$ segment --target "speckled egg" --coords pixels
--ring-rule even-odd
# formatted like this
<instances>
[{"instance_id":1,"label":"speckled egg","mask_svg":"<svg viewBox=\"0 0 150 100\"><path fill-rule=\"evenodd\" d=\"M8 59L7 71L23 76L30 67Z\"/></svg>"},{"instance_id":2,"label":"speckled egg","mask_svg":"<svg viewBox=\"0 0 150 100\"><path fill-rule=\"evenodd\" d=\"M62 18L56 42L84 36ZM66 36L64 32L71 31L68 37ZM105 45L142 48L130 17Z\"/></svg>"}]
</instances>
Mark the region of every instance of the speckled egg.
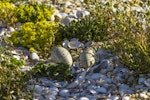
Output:
<instances>
[{"instance_id":1,"label":"speckled egg","mask_svg":"<svg viewBox=\"0 0 150 100\"><path fill-rule=\"evenodd\" d=\"M72 57L69 51L66 49L62 47L57 47L55 48L54 48L51 54L51 58L54 62L59 63L63 62L64 63L70 66L71 66L73 62Z\"/></svg>"},{"instance_id":2,"label":"speckled egg","mask_svg":"<svg viewBox=\"0 0 150 100\"><path fill-rule=\"evenodd\" d=\"M87 49L82 53L81 53L79 58L81 67L86 68L93 66L95 62L94 51L93 49L89 48Z\"/></svg>"}]
</instances>

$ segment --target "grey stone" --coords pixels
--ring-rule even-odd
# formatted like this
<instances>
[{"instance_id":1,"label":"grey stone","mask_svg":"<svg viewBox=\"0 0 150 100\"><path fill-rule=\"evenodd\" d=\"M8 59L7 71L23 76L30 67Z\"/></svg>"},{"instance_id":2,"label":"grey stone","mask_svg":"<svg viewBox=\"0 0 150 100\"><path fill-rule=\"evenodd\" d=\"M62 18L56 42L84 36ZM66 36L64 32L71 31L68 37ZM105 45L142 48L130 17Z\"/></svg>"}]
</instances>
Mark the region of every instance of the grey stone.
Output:
<instances>
[{"instance_id":1,"label":"grey stone","mask_svg":"<svg viewBox=\"0 0 150 100\"><path fill-rule=\"evenodd\" d=\"M69 96L70 94L68 89L62 89L61 91L60 89L59 95L65 97L65 96Z\"/></svg>"}]
</instances>

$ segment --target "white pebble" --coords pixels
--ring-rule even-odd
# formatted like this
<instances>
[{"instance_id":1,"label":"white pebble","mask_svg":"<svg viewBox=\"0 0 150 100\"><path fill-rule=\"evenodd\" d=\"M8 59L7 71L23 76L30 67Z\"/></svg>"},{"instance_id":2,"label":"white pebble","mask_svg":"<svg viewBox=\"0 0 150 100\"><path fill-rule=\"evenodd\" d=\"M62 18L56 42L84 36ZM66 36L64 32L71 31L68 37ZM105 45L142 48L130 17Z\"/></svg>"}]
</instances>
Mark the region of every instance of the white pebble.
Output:
<instances>
[{"instance_id":1,"label":"white pebble","mask_svg":"<svg viewBox=\"0 0 150 100\"><path fill-rule=\"evenodd\" d=\"M11 57L18 59L16 60L20 60L20 56L18 55L14 55Z\"/></svg>"},{"instance_id":2,"label":"white pebble","mask_svg":"<svg viewBox=\"0 0 150 100\"><path fill-rule=\"evenodd\" d=\"M61 96L69 96L70 94L68 89L64 89L60 91L59 94Z\"/></svg>"},{"instance_id":3,"label":"white pebble","mask_svg":"<svg viewBox=\"0 0 150 100\"><path fill-rule=\"evenodd\" d=\"M85 97L80 97L79 100L89 100L89 98Z\"/></svg>"},{"instance_id":4,"label":"white pebble","mask_svg":"<svg viewBox=\"0 0 150 100\"><path fill-rule=\"evenodd\" d=\"M148 79L144 81L144 84L148 87L150 87L150 79Z\"/></svg>"},{"instance_id":5,"label":"white pebble","mask_svg":"<svg viewBox=\"0 0 150 100\"><path fill-rule=\"evenodd\" d=\"M30 58L35 61L39 61L39 57L37 53L33 52L30 54Z\"/></svg>"}]
</instances>

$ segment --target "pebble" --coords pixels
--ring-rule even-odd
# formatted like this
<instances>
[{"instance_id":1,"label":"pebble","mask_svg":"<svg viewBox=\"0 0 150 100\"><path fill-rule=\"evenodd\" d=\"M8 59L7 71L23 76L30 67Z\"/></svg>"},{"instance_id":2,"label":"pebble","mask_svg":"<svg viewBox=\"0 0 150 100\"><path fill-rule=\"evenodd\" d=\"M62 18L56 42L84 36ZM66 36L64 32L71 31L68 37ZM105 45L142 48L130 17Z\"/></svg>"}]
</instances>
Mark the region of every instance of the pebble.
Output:
<instances>
[{"instance_id":1,"label":"pebble","mask_svg":"<svg viewBox=\"0 0 150 100\"><path fill-rule=\"evenodd\" d=\"M150 79L148 79L144 81L144 84L148 87L150 87Z\"/></svg>"},{"instance_id":2,"label":"pebble","mask_svg":"<svg viewBox=\"0 0 150 100\"><path fill-rule=\"evenodd\" d=\"M33 52L30 54L30 58L34 61L39 61L39 57L37 53L35 52Z\"/></svg>"},{"instance_id":3,"label":"pebble","mask_svg":"<svg viewBox=\"0 0 150 100\"><path fill-rule=\"evenodd\" d=\"M99 87L95 90L99 93L106 93L108 91L103 87Z\"/></svg>"},{"instance_id":4,"label":"pebble","mask_svg":"<svg viewBox=\"0 0 150 100\"><path fill-rule=\"evenodd\" d=\"M89 100L89 98L85 97L80 97L79 100Z\"/></svg>"},{"instance_id":5,"label":"pebble","mask_svg":"<svg viewBox=\"0 0 150 100\"><path fill-rule=\"evenodd\" d=\"M146 82L146 78L139 78L138 83L139 84L143 84L144 82L145 80Z\"/></svg>"},{"instance_id":6,"label":"pebble","mask_svg":"<svg viewBox=\"0 0 150 100\"><path fill-rule=\"evenodd\" d=\"M64 97L65 96L69 96L70 94L68 89L62 89L64 90L60 90L59 95Z\"/></svg>"}]
</instances>

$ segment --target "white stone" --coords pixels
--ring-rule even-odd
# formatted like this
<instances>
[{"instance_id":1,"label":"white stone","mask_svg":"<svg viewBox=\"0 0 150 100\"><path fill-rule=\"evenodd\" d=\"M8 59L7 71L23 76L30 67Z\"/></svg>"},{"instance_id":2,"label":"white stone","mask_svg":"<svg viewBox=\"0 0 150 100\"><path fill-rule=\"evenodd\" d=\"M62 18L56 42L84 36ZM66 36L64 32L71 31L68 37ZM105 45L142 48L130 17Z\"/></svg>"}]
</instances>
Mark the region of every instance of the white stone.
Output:
<instances>
[{"instance_id":1,"label":"white stone","mask_svg":"<svg viewBox=\"0 0 150 100\"><path fill-rule=\"evenodd\" d=\"M144 81L144 84L148 87L150 87L150 79L148 79Z\"/></svg>"},{"instance_id":2,"label":"white stone","mask_svg":"<svg viewBox=\"0 0 150 100\"><path fill-rule=\"evenodd\" d=\"M118 95L114 95L112 96L107 100L119 100L119 96Z\"/></svg>"},{"instance_id":3,"label":"white stone","mask_svg":"<svg viewBox=\"0 0 150 100\"><path fill-rule=\"evenodd\" d=\"M44 89L44 87L43 86L35 85L34 90L35 92L41 94Z\"/></svg>"},{"instance_id":4,"label":"white stone","mask_svg":"<svg viewBox=\"0 0 150 100\"><path fill-rule=\"evenodd\" d=\"M81 97L77 100L89 100L89 98L85 97Z\"/></svg>"},{"instance_id":5,"label":"white stone","mask_svg":"<svg viewBox=\"0 0 150 100\"><path fill-rule=\"evenodd\" d=\"M122 100L130 100L130 96L124 96L123 95Z\"/></svg>"},{"instance_id":6,"label":"white stone","mask_svg":"<svg viewBox=\"0 0 150 100\"><path fill-rule=\"evenodd\" d=\"M108 91L103 87L98 87L96 90L97 92L102 93L106 93Z\"/></svg>"},{"instance_id":7,"label":"white stone","mask_svg":"<svg viewBox=\"0 0 150 100\"><path fill-rule=\"evenodd\" d=\"M66 13L59 13L62 17L62 19L68 16L68 14Z\"/></svg>"},{"instance_id":8,"label":"white stone","mask_svg":"<svg viewBox=\"0 0 150 100\"><path fill-rule=\"evenodd\" d=\"M60 18L58 19L62 19L63 18L61 14L59 13L58 13L53 16Z\"/></svg>"},{"instance_id":9,"label":"white stone","mask_svg":"<svg viewBox=\"0 0 150 100\"><path fill-rule=\"evenodd\" d=\"M63 47L67 47L69 42L68 40L64 40L62 44Z\"/></svg>"},{"instance_id":10,"label":"white stone","mask_svg":"<svg viewBox=\"0 0 150 100\"><path fill-rule=\"evenodd\" d=\"M64 97L65 96L69 96L70 94L68 89L62 89L64 90L60 90L59 95Z\"/></svg>"},{"instance_id":11,"label":"white stone","mask_svg":"<svg viewBox=\"0 0 150 100\"><path fill-rule=\"evenodd\" d=\"M90 12L89 12L85 10L84 10L80 13L82 13L82 17L84 17L90 15Z\"/></svg>"},{"instance_id":12,"label":"white stone","mask_svg":"<svg viewBox=\"0 0 150 100\"><path fill-rule=\"evenodd\" d=\"M12 27L9 27L7 31L9 33L14 32L16 30Z\"/></svg>"},{"instance_id":13,"label":"white stone","mask_svg":"<svg viewBox=\"0 0 150 100\"><path fill-rule=\"evenodd\" d=\"M144 11L142 7L138 7L134 6L136 7L131 7L132 11L143 12Z\"/></svg>"},{"instance_id":14,"label":"white stone","mask_svg":"<svg viewBox=\"0 0 150 100\"><path fill-rule=\"evenodd\" d=\"M140 93L140 97L146 99L148 99L150 97L144 93Z\"/></svg>"},{"instance_id":15,"label":"white stone","mask_svg":"<svg viewBox=\"0 0 150 100\"><path fill-rule=\"evenodd\" d=\"M14 55L11 57L18 59L16 60L20 60L20 56L18 55Z\"/></svg>"},{"instance_id":16,"label":"white stone","mask_svg":"<svg viewBox=\"0 0 150 100\"><path fill-rule=\"evenodd\" d=\"M98 93L94 90L92 89L88 91L93 94L97 94Z\"/></svg>"},{"instance_id":17,"label":"white stone","mask_svg":"<svg viewBox=\"0 0 150 100\"><path fill-rule=\"evenodd\" d=\"M39 61L39 57L37 53L36 52L32 52L30 55L30 58L35 61Z\"/></svg>"},{"instance_id":18,"label":"white stone","mask_svg":"<svg viewBox=\"0 0 150 100\"><path fill-rule=\"evenodd\" d=\"M5 28L1 28L0 31L0 37L3 36L6 31L6 29Z\"/></svg>"},{"instance_id":19,"label":"white stone","mask_svg":"<svg viewBox=\"0 0 150 100\"><path fill-rule=\"evenodd\" d=\"M71 49L76 49L83 46L83 45L80 41L76 40L72 40L74 41L70 41L68 44L68 47Z\"/></svg>"},{"instance_id":20,"label":"white stone","mask_svg":"<svg viewBox=\"0 0 150 100\"><path fill-rule=\"evenodd\" d=\"M63 7L67 7L72 6L72 3L68 1L69 2L64 2L62 6Z\"/></svg>"},{"instance_id":21,"label":"white stone","mask_svg":"<svg viewBox=\"0 0 150 100\"><path fill-rule=\"evenodd\" d=\"M140 79L139 77L138 84L143 84L146 79L146 78L141 77Z\"/></svg>"}]
</instances>

